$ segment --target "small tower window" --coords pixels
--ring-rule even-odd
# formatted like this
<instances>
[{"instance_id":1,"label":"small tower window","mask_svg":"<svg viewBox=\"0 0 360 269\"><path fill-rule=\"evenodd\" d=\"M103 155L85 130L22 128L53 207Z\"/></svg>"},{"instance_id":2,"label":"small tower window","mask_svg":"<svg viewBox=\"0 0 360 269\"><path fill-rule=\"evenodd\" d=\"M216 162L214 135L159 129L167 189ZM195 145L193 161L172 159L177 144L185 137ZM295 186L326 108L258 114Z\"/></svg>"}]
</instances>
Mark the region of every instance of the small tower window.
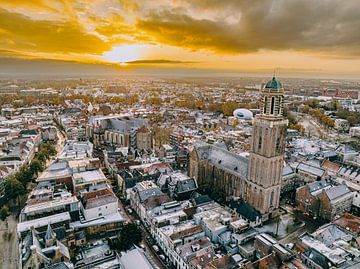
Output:
<instances>
[{"instance_id":1,"label":"small tower window","mask_svg":"<svg viewBox=\"0 0 360 269\"><path fill-rule=\"evenodd\" d=\"M274 191L272 191L270 197L270 206L274 205L273 204L274 195Z\"/></svg>"},{"instance_id":2,"label":"small tower window","mask_svg":"<svg viewBox=\"0 0 360 269\"><path fill-rule=\"evenodd\" d=\"M260 134L259 138L258 149L261 150L262 146L262 135Z\"/></svg>"}]
</instances>

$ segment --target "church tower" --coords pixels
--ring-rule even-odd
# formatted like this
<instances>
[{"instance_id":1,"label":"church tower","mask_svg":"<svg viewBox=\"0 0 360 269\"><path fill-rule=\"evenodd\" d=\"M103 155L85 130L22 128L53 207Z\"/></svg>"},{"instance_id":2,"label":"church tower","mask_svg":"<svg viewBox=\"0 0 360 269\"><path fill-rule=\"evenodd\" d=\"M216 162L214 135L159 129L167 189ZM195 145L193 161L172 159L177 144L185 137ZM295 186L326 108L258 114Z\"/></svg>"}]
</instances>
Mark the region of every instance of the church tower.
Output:
<instances>
[{"instance_id":1,"label":"church tower","mask_svg":"<svg viewBox=\"0 0 360 269\"><path fill-rule=\"evenodd\" d=\"M245 197L247 201L264 215L270 213L279 206L280 193L283 168L283 159L288 121L283 116L284 90L281 83L274 76L261 91L261 112L255 118L253 124L253 131L252 142L249 160L248 173L246 184L246 192Z\"/></svg>"}]
</instances>

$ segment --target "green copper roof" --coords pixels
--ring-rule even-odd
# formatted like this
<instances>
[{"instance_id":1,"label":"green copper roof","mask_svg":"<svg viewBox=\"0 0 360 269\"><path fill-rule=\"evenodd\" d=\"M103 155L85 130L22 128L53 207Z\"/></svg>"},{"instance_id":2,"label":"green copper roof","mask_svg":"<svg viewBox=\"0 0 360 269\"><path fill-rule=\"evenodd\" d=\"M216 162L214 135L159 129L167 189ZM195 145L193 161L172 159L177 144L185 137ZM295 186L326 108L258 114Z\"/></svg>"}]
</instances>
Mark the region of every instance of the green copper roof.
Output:
<instances>
[{"instance_id":1,"label":"green copper roof","mask_svg":"<svg viewBox=\"0 0 360 269\"><path fill-rule=\"evenodd\" d=\"M278 89L282 88L282 86L281 82L274 77L273 76L272 80L268 81L265 87L265 88L272 89Z\"/></svg>"}]
</instances>

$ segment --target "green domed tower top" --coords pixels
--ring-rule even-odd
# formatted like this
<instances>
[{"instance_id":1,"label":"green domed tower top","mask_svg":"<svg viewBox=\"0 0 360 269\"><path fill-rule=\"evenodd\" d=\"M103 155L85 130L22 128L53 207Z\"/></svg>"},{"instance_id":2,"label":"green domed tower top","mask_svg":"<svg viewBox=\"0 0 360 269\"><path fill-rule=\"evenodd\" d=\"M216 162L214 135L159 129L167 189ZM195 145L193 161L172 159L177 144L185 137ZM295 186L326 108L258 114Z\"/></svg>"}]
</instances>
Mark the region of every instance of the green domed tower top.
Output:
<instances>
[{"instance_id":1,"label":"green domed tower top","mask_svg":"<svg viewBox=\"0 0 360 269\"><path fill-rule=\"evenodd\" d=\"M268 81L266 84L265 88L268 89L272 89L277 90L283 88L281 82L275 78L275 76L271 79L273 80Z\"/></svg>"},{"instance_id":2,"label":"green domed tower top","mask_svg":"<svg viewBox=\"0 0 360 269\"><path fill-rule=\"evenodd\" d=\"M271 80L267 82L265 86L261 91L261 104L260 102L261 115L266 116L275 117L279 117L281 120L283 113L283 107L284 89L280 81L274 76Z\"/></svg>"}]
</instances>

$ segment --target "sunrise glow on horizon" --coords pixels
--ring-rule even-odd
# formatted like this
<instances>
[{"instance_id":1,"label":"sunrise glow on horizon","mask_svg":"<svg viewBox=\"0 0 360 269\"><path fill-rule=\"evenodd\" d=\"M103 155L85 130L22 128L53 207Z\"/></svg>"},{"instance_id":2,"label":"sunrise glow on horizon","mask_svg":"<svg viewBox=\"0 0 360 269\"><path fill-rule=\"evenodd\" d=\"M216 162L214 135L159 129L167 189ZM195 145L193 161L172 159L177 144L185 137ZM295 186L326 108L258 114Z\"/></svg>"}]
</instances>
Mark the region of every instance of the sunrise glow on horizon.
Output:
<instances>
[{"instance_id":1,"label":"sunrise glow on horizon","mask_svg":"<svg viewBox=\"0 0 360 269\"><path fill-rule=\"evenodd\" d=\"M352 21L346 19L357 15L360 10L360 5L355 1L340 2L336 0L327 3L308 1L283 1L279 0L265 1L192 1L184 0L174 1L166 0L160 1L94 0L77 1L73 0L46 1L42 0L21 1L5 0L0 3L0 57L42 59L123 64L136 61L149 66L163 64L207 69L248 70L271 70L279 67L290 70L333 72L349 72L356 73L360 71L359 51L360 43L357 37L357 28ZM328 11L324 18L324 10Z\"/></svg>"}]
</instances>

